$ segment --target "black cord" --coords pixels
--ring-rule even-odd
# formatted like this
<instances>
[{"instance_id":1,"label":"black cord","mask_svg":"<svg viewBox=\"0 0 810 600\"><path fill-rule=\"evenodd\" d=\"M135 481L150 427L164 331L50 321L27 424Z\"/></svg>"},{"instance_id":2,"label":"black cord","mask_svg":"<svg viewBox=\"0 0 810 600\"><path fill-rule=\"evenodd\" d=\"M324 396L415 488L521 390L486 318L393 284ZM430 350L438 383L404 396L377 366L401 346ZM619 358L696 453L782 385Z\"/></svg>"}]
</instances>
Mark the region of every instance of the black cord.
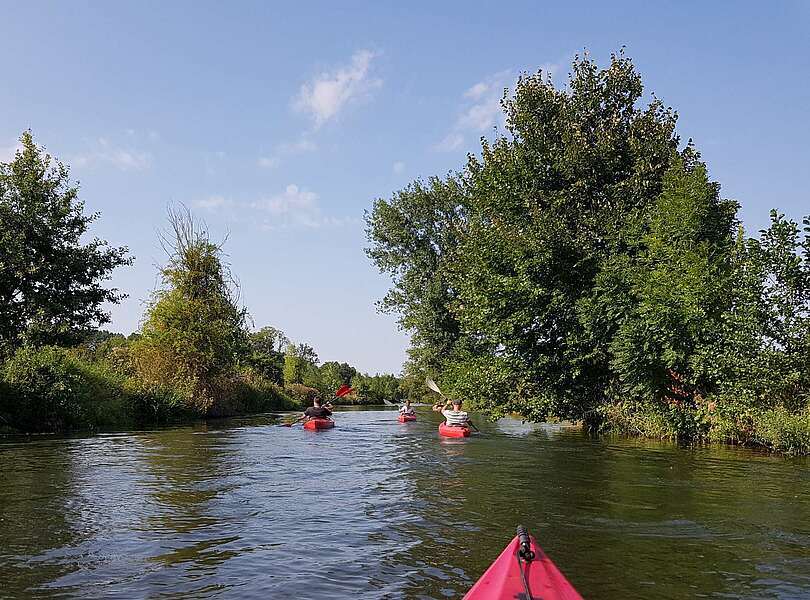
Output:
<instances>
[{"instance_id":1,"label":"black cord","mask_svg":"<svg viewBox=\"0 0 810 600\"><path fill-rule=\"evenodd\" d=\"M524 562L522 558L518 554L517 561L518 559L519 568L524 589L526 598L526 600L533 600L533 596L530 590L529 586L523 566Z\"/></svg>"}]
</instances>

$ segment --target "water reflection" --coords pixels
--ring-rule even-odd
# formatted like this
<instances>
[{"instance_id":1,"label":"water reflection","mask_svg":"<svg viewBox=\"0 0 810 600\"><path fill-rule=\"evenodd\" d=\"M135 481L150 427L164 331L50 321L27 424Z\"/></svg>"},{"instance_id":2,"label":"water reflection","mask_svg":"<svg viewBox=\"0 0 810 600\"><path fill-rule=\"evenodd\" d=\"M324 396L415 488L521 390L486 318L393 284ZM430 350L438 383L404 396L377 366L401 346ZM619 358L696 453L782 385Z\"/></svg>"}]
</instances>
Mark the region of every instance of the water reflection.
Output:
<instances>
[{"instance_id":1,"label":"water reflection","mask_svg":"<svg viewBox=\"0 0 810 600\"><path fill-rule=\"evenodd\" d=\"M567 427L476 420L483 434L453 441L437 436L438 415L423 409L415 423L397 424L395 410L348 410L337 414L338 427L321 433L278 427L273 417L261 416L168 430L78 439L48 439L0 444L0 596L19 597L449 598L460 597L508 541L517 522L525 523L587 598L657 597L797 598L810 596L810 501L808 460L788 460L720 447L685 449L673 445L634 440L592 438Z\"/></svg>"}]
</instances>

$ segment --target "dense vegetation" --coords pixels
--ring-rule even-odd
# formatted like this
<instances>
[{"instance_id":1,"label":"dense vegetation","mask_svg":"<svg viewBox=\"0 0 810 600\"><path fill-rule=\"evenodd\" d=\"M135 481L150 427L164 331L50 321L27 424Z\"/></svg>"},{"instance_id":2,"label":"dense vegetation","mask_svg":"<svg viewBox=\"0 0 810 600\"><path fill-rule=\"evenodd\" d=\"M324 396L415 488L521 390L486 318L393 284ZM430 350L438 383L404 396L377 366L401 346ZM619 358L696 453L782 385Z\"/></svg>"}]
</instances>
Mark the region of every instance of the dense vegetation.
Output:
<instances>
[{"instance_id":1,"label":"dense vegetation","mask_svg":"<svg viewBox=\"0 0 810 600\"><path fill-rule=\"evenodd\" d=\"M378 199L367 218L368 254L377 266L392 277L393 286L382 302L383 309L400 314L401 324L413 334L408 371L438 375L449 390L494 415L516 413L534 421L553 417L582 420L597 429L693 440L721 440L760 444L788 452L810 452L810 221L800 225L773 211L770 227L755 238L746 236L737 217L738 203L724 198L691 142L683 146L676 132L676 114L657 99L642 104L642 81L629 59L620 54L603 70L587 57L575 59L567 88L558 90L542 72L521 76L512 95L503 96L506 130L490 143L483 139L480 156L471 155L461 172L412 183L389 199Z\"/></svg>"},{"instance_id":2,"label":"dense vegetation","mask_svg":"<svg viewBox=\"0 0 810 600\"><path fill-rule=\"evenodd\" d=\"M22 148L11 162L0 166L0 431L44 432L83 429L114 428L241 413L298 408L317 394L328 398L344 382L355 386L355 393L346 398L347 402L376 403L401 397L399 380L391 375L364 376L345 363L328 362L318 367L318 356L308 344L292 344L281 331L269 326L250 333L248 311L238 303L239 292L223 254L222 244L211 241L207 229L186 210L169 211L169 230L161 239L168 260L160 270L162 286L152 294L140 331L127 337L97 329L110 320L101 305L120 301L124 295L103 285L115 268L132 263L126 248L113 248L98 238L83 246L80 240L98 215L85 216L76 187L70 185L67 167L48 156L27 131L21 138Z\"/></svg>"}]
</instances>

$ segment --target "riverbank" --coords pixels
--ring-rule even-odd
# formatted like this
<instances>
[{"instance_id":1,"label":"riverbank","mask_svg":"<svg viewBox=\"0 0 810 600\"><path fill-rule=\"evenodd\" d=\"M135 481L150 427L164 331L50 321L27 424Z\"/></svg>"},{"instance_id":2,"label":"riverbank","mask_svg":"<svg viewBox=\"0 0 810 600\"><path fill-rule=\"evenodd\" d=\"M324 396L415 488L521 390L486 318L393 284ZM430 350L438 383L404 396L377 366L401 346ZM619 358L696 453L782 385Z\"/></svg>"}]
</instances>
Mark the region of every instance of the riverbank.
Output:
<instances>
[{"instance_id":1,"label":"riverbank","mask_svg":"<svg viewBox=\"0 0 810 600\"><path fill-rule=\"evenodd\" d=\"M666 440L678 440L695 443L713 443L762 448L772 452L788 455L810 455L810 409L803 412L792 412L780 407L765 409L750 408L746 410L725 411L714 405L694 407L668 407L664 411L653 406L636 403L616 403L604 407L599 414L602 421L595 426L596 430L605 433L611 432L638 437ZM682 433L686 428L675 424L688 422L691 435L685 438Z\"/></svg>"},{"instance_id":2,"label":"riverbank","mask_svg":"<svg viewBox=\"0 0 810 600\"><path fill-rule=\"evenodd\" d=\"M20 349L0 366L0 434L128 430L145 426L189 423L203 419L271 412L299 410L309 403L319 389L297 384L281 387L249 369L242 369L226 380L221 380L210 404L197 403L184 385L158 384L145 382L130 365L124 347L119 345L92 353L82 348L69 349L54 347ZM758 447L786 455L810 455L810 413L794 414L780 409L728 412L707 404L702 410L668 406L667 411L655 410L648 405L625 403L609 405L600 412L601 422L588 424L592 430L655 439L679 440L696 443L726 443L739 446ZM346 406L366 406L378 403L377 399L353 394L337 403ZM673 423L689 422L693 436L684 440Z\"/></svg>"},{"instance_id":3,"label":"riverbank","mask_svg":"<svg viewBox=\"0 0 810 600\"><path fill-rule=\"evenodd\" d=\"M245 369L230 378L219 380L219 389L213 391L213 402L204 405L191 396L191 388L179 382L151 383L141 378L119 354L117 361L110 358L95 359L84 350L48 346L40 348L22 348L0 365L0 432L25 433L123 430L150 424L155 425L190 422L208 417L220 417L301 408L301 403L281 387Z\"/></svg>"}]
</instances>

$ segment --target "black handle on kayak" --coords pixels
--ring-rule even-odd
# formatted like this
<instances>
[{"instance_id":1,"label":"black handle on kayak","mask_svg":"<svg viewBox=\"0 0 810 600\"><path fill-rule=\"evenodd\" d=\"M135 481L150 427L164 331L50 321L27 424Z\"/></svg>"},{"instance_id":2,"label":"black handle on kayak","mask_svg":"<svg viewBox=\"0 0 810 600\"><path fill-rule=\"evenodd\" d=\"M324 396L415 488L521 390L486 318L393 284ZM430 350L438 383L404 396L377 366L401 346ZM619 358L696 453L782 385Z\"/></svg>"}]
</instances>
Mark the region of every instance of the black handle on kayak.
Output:
<instances>
[{"instance_id":1,"label":"black handle on kayak","mask_svg":"<svg viewBox=\"0 0 810 600\"><path fill-rule=\"evenodd\" d=\"M535 558L535 554L531 547L531 543L528 531L523 525L517 525L517 535L519 542L519 556L528 562Z\"/></svg>"}]
</instances>

